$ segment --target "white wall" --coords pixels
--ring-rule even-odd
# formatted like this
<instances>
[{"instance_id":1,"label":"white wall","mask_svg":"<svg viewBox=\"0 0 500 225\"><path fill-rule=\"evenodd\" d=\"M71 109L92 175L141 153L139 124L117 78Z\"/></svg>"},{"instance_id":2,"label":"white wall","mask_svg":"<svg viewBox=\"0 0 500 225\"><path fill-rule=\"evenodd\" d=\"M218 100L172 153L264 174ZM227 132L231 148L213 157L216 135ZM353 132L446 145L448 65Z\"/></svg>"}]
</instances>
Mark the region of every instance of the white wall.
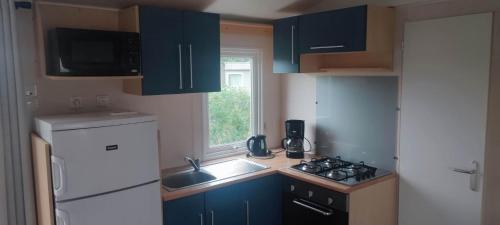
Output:
<instances>
[{"instance_id":1,"label":"white wall","mask_svg":"<svg viewBox=\"0 0 500 225\"><path fill-rule=\"evenodd\" d=\"M124 108L158 115L160 132L159 136L160 144L160 164L162 169L184 165L183 156L188 155L202 158L202 94L187 94L152 96L136 96L122 93L122 81L59 81L49 80L40 76L38 68L29 55L34 53L35 49L31 47L23 56L24 66L33 72L25 73L27 84L36 84L38 88L37 108L33 108L35 114L40 115L71 112L69 105L69 97L78 96L83 98L84 111L89 111L97 109L95 99L96 95L109 95L111 99L113 108ZM261 49L263 54L263 118L265 125L265 133L268 137L268 144L272 147L278 146L280 137L279 129L280 101L280 86L279 77L272 74L272 30L266 30L251 30L243 32L239 29L236 33L230 30L223 30L221 37L221 47ZM108 28L112 30L117 28L117 24L108 21ZM28 42L29 47L34 43ZM24 26L33 26L31 23ZM109 10L104 13L109 15Z\"/></svg>"},{"instance_id":2,"label":"white wall","mask_svg":"<svg viewBox=\"0 0 500 225\"><path fill-rule=\"evenodd\" d=\"M281 126L282 136L285 137L284 121L291 119L305 120L305 137L310 140L310 141L314 149L316 120L316 80L314 76L295 74L286 75L279 75L282 76L281 103L282 108L281 121ZM304 148L307 150L307 144Z\"/></svg>"}]
</instances>

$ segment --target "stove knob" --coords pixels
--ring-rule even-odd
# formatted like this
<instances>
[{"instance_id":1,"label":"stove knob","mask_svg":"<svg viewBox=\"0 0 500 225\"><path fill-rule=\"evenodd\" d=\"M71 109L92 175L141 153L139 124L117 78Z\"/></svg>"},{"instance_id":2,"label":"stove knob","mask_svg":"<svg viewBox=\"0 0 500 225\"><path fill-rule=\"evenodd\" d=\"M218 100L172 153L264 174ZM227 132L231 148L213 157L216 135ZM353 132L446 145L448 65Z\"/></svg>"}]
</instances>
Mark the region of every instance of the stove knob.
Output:
<instances>
[{"instance_id":1,"label":"stove knob","mask_svg":"<svg viewBox=\"0 0 500 225\"><path fill-rule=\"evenodd\" d=\"M311 198L313 196L314 192L312 191L308 191L308 197Z\"/></svg>"},{"instance_id":2,"label":"stove knob","mask_svg":"<svg viewBox=\"0 0 500 225\"><path fill-rule=\"evenodd\" d=\"M294 185L290 185L290 191L294 192L293 191L295 190L295 186Z\"/></svg>"},{"instance_id":3,"label":"stove knob","mask_svg":"<svg viewBox=\"0 0 500 225\"><path fill-rule=\"evenodd\" d=\"M333 199L330 197L328 197L328 205L332 205L333 203Z\"/></svg>"},{"instance_id":4,"label":"stove knob","mask_svg":"<svg viewBox=\"0 0 500 225\"><path fill-rule=\"evenodd\" d=\"M361 175L357 174L355 177L356 181L361 181Z\"/></svg>"}]
</instances>

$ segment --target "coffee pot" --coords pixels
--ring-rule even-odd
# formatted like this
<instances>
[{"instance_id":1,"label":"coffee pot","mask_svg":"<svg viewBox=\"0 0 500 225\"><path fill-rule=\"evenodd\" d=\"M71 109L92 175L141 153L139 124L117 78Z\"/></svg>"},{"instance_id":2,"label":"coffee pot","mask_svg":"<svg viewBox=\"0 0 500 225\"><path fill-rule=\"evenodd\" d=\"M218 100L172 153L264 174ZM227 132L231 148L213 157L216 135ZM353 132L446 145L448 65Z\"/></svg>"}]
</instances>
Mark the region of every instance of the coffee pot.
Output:
<instances>
[{"instance_id":1,"label":"coffee pot","mask_svg":"<svg viewBox=\"0 0 500 225\"><path fill-rule=\"evenodd\" d=\"M286 137L282 141L282 148L286 150L286 156L289 158L304 158L304 129L305 125L304 120L285 120Z\"/></svg>"}]
</instances>

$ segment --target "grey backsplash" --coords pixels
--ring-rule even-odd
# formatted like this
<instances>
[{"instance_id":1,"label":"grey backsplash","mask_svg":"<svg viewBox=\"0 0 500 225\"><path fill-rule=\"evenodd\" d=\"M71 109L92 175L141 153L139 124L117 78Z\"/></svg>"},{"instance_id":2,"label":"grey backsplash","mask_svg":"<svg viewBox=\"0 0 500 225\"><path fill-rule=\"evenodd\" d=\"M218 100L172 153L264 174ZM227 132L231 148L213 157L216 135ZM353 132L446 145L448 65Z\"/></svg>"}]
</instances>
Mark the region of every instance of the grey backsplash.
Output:
<instances>
[{"instance_id":1,"label":"grey backsplash","mask_svg":"<svg viewBox=\"0 0 500 225\"><path fill-rule=\"evenodd\" d=\"M317 77L317 97L316 152L322 155L332 156L340 156L344 159L357 162L361 161L379 168L390 170L395 170L396 135L398 94L398 77Z\"/></svg>"}]
</instances>

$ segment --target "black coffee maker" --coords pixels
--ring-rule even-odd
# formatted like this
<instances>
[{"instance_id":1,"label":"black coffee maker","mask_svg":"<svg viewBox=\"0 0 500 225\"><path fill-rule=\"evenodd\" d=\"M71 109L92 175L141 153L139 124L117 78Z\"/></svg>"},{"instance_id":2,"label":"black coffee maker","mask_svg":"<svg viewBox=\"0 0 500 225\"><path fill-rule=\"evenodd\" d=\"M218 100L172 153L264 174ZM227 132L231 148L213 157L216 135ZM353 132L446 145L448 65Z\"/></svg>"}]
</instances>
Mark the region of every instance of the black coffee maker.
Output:
<instances>
[{"instance_id":1,"label":"black coffee maker","mask_svg":"<svg viewBox=\"0 0 500 225\"><path fill-rule=\"evenodd\" d=\"M289 158L293 158L297 159L304 158L304 131L305 125L304 120L285 120L286 137L282 141L282 148L286 150L286 156Z\"/></svg>"}]
</instances>

